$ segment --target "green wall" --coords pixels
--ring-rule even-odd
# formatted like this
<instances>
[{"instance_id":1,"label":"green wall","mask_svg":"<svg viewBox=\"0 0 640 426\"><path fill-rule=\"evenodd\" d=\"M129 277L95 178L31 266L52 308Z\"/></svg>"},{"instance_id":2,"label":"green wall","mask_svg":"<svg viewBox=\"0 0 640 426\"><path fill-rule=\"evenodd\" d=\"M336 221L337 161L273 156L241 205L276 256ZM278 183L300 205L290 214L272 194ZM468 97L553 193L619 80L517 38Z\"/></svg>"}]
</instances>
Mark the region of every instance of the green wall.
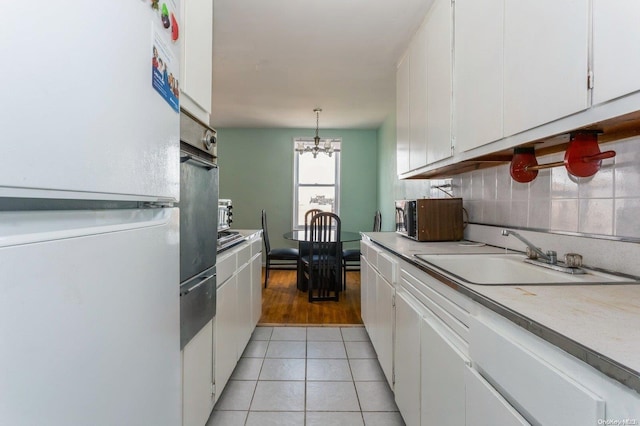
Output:
<instances>
[{"instance_id":1,"label":"green wall","mask_svg":"<svg viewBox=\"0 0 640 426\"><path fill-rule=\"evenodd\" d=\"M314 129L254 129L218 128L218 151L220 174L220 198L231 198L234 204L233 229L261 229L260 213L263 208L267 211L269 238L272 247L295 246L295 244L282 238L283 233L291 230L293 207L293 138L298 137L314 137ZM377 130L320 130L321 137L342 137L340 215L343 229L351 231L370 231L373 224L373 217L378 205L378 145Z\"/></svg>"}]
</instances>

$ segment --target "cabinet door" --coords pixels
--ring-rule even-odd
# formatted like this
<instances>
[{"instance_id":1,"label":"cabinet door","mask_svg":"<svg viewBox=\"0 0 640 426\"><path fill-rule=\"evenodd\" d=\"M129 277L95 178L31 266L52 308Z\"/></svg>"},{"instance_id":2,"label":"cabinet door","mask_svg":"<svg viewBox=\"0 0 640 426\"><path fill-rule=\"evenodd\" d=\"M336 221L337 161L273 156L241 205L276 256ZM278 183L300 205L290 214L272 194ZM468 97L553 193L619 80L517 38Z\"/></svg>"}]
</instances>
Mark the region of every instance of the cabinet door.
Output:
<instances>
[{"instance_id":1,"label":"cabinet door","mask_svg":"<svg viewBox=\"0 0 640 426\"><path fill-rule=\"evenodd\" d=\"M409 126L410 140L410 156L409 154L410 171L427 165L427 148L429 141L427 135L427 101L428 97L427 78L427 31L425 22L413 37L410 48L409 84L410 96L409 108L410 114Z\"/></svg>"},{"instance_id":2,"label":"cabinet door","mask_svg":"<svg viewBox=\"0 0 640 426\"><path fill-rule=\"evenodd\" d=\"M468 362L466 358L452 343L449 336L452 332L446 329L445 325L428 311L423 318L421 330L421 381L422 385L421 404L421 418L425 420L425 424L444 426L448 425L456 426L465 424L465 394L464 371Z\"/></svg>"},{"instance_id":3,"label":"cabinet door","mask_svg":"<svg viewBox=\"0 0 640 426\"><path fill-rule=\"evenodd\" d=\"M214 376L216 388L216 400L220 396L236 364L237 358L236 336L237 310L237 275L234 275L224 283L217 289L217 307L215 321L215 340Z\"/></svg>"},{"instance_id":4,"label":"cabinet door","mask_svg":"<svg viewBox=\"0 0 640 426\"><path fill-rule=\"evenodd\" d=\"M640 3L636 0L593 0L593 66L594 76L593 103L597 104L640 90L640 56L627 50L622 46L640 46L640 26L637 19L640 15Z\"/></svg>"},{"instance_id":5,"label":"cabinet door","mask_svg":"<svg viewBox=\"0 0 640 426\"><path fill-rule=\"evenodd\" d=\"M183 49L182 62L183 70L180 83L182 93L187 95L188 99L183 97L180 103L203 122L209 123L209 116L211 109L212 69L213 13L213 2L209 0L189 0L183 2L184 8L182 31Z\"/></svg>"},{"instance_id":6,"label":"cabinet door","mask_svg":"<svg viewBox=\"0 0 640 426\"><path fill-rule=\"evenodd\" d=\"M470 323L469 345L472 358L476 367L481 368L485 377L490 377L492 382L508 393L510 399L527 418L536 424L573 424L578 425L597 424L598 420L605 418L605 402L603 398L581 384L578 377L569 375L553 364L554 358L547 353L541 353L521 344L521 339L528 339L526 332L518 329L513 332L509 323L507 329L499 324L503 319L496 323L486 318L472 317ZM543 347L549 343L545 342Z\"/></svg>"},{"instance_id":7,"label":"cabinet door","mask_svg":"<svg viewBox=\"0 0 640 426\"><path fill-rule=\"evenodd\" d=\"M467 366L465 370L466 402L465 406L466 418L466 426L521 426L529 424L491 385L474 370Z\"/></svg>"},{"instance_id":8,"label":"cabinet door","mask_svg":"<svg viewBox=\"0 0 640 426\"><path fill-rule=\"evenodd\" d=\"M261 275L262 271L261 256L259 253L251 260L251 302L252 306L251 319L252 330L257 324L261 318L262 310L262 284Z\"/></svg>"},{"instance_id":9,"label":"cabinet door","mask_svg":"<svg viewBox=\"0 0 640 426\"><path fill-rule=\"evenodd\" d=\"M540 0L536 1L505 1L504 64L505 68L504 91L504 126L505 136L509 136L537 126L583 110L588 107L588 90L587 85L589 29L589 0Z\"/></svg>"},{"instance_id":10,"label":"cabinet door","mask_svg":"<svg viewBox=\"0 0 640 426\"><path fill-rule=\"evenodd\" d=\"M211 320L200 331L183 349L183 381L182 385L183 391L183 426L201 426L205 424L213 408L214 402L212 391L212 384L213 374L212 370L213 342L213 326Z\"/></svg>"},{"instance_id":11,"label":"cabinet door","mask_svg":"<svg viewBox=\"0 0 640 426\"><path fill-rule=\"evenodd\" d=\"M454 53L455 59L453 92L454 96L454 124L455 148L457 152L462 152L502 138L503 132L503 58L504 0L487 0L480 2L476 0L455 0L455 44Z\"/></svg>"},{"instance_id":12,"label":"cabinet door","mask_svg":"<svg viewBox=\"0 0 640 426\"><path fill-rule=\"evenodd\" d=\"M430 164L451 156L451 116L452 82L452 2L448 0L436 0L425 22L426 38L426 64L427 96L426 100L427 118L427 154L426 163Z\"/></svg>"},{"instance_id":13,"label":"cabinet door","mask_svg":"<svg viewBox=\"0 0 640 426\"><path fill-rule=\"evenodd\" d=\"M379 362L390 386L393 388L393 342L394 320L395 318L393 302L395 290L381 275L376 275L376 283L377 295L376 304L376 347L375 347Z\"/></svg>"},{"instance_id":14,"label":"cabinet door","mask_svg":"<svg viewBox=\"0 0 640 426\"><path fill-rule=\"evenodd\" d=\"M238 287L237 294L237 331L236 342L237 346L236 361L240 358L251 336L253 330L252 317L252 294L251 267L246 262L237 273L237 283Z\"/></svg>"},{"instance_id":15,"label":"cabinet door","mask_svg":"<svg viewBox=\"0 0 640 426\"><path fill-rule=\"evenodd\" d=\"M411 170L409 158L410 148L410 133L409 129L410 123L410 110L409 106L410 98L410 91L409 86L410 74L409 70L410 64L409 51L398 65L396 75L396 145L397 167L397 173L404 173Z\"/></svg>"},{"instance_id":16,"label":"cabinet door","mask_svg":"<svg viewBox=\"0 0 640 426\"><path fill-rule=\"evenodd\" d=\"M421 393L420 378L420 327L422 320L422 316L412 304L411 297L399 291L396 297L396 323L395 348L394 353L395 379L394 388L395 400L405 422L409 425L420 425L420 397Z\"/></svg>"},{"instance_id":17,"label":"cabinet door","mask_svg":"<svg viewBox=\"0 0 640 426\"><path fill-rule=\"evenodd\" d=\"M364 270L364 275L361 279L361 289L362 293L361 298L363 321L373 343L377 339L376 326L376 301L377 297L376 280L376 272L368 261L365 260L365 262L361 268L361 274Z\"/></svg>"}]
</instances>

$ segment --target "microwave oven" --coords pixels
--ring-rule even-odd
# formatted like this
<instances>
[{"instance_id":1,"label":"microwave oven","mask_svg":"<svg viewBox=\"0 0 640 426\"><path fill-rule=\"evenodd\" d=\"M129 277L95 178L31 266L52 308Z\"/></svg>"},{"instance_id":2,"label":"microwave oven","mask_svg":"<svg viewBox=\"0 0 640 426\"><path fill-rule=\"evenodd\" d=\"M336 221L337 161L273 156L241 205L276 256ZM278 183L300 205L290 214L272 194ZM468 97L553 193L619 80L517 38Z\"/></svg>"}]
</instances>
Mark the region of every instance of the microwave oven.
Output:
<instances>
[{"instance_id":1,"label":"microwave oven","mask_svg":"<svg viewBox=\"0 0 640 426\"><path fill-rule=\"evenodd\" d=\"M406 237L419 241L455 241L463 239L463 211L462 198L439 198L434 199L400 200L395 202L395 211L396 232Z\"/></svg>"}]
</instances>

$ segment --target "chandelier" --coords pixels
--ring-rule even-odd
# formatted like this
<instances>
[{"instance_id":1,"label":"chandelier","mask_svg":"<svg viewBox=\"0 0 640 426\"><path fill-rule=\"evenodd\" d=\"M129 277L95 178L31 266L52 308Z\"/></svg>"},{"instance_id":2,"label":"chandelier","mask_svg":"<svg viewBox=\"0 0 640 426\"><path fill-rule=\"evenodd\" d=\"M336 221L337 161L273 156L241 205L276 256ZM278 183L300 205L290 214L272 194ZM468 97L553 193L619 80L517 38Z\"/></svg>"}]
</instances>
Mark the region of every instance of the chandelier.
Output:
<instances>
[{"instance_id":1,"label":"chandelier","mask_svg":"<svg viewBox=\"0 0 640 426\"><path fill-rule=\"evenodd\" d=\"M313 155L315 159L320 152L324 153L331 157L335 149L330 139L325 139L323 144L324 145L320 146L320 142L321 140L318 134L319 130L319 114L323 109L317 108L313 110L316 114L316 133L314 139L313 146L306 144L302 142L298 142L294 150L301 155L307 152L311 152Z\"/></svg>"}]
</instances>

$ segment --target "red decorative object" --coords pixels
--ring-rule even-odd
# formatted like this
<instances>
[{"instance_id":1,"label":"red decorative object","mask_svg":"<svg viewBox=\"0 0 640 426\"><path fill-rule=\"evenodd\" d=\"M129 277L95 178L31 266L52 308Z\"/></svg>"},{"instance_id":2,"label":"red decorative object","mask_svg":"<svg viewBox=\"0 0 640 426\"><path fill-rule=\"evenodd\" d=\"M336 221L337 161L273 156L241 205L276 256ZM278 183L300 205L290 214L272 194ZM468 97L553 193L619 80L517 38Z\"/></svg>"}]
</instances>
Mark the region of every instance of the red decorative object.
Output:
<instances>
[{"instance_id":1,"label":"red decorative object","mask_svg":"<svg viewBox=\"0 0 640 426\"><path fill-rule=\"evenodd\" d=\"M537 166L537 160L535 154L535 149L532 147L524 147L522 148L515 148L510 167L510 175L516 182L525 183L533 181L538 176L538 170L531 168Z\"/></svg>"},{"instance_id":2,"label":"red decorative object","mask_svg":"<svg viewBox=\"0 0 640 426\"><path fill-rule=\"evenodd\" d=\"M573 175L579 177L586 177L593 176L600 168L603 159L615 157L616 152L611 150L609 151L601 152L598 144L597 137L600 131L580 131L571 134L569 145L565 153L564 160L564 164L568 172Z\"/></svg>"},{"instance_id":3,"label":"red decorative object","mask_svg":"<svg viewBox=\"0 0 640 426\"><path fill-rule=\"evenodd\" d=\"M171 22L172 41L177 41L179 37L179 28L178 23L173 13L171 13L171 18L170 16Z\"/></svg>"}]
</instances>

